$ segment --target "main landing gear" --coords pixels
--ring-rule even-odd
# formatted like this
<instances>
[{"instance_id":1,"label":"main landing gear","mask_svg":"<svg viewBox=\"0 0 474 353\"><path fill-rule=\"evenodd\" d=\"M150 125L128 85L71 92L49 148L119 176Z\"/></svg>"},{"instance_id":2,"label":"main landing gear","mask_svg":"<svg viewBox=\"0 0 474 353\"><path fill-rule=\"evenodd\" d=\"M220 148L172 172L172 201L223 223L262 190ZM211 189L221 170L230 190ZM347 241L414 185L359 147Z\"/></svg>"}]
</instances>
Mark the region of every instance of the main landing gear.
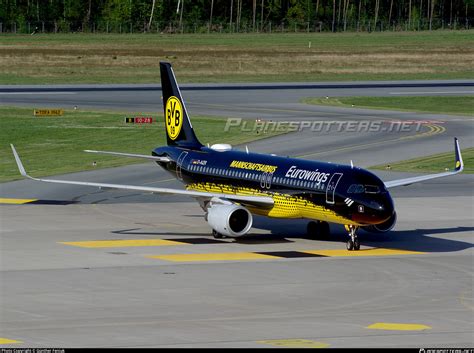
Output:
<instances>
[{"instance_id":1,"label":"main landing gear","mask_svg":"<svg viewBox=\"0 0 474 353\"><path fill-rule=\"evenodd\" d=\"M213 229L212 232L213 237L216 239L221 239L226 237L226 236L220 233Z\"/></svg>"},{"instance_id":2,"label":"main landing gear","mask_svg":"<svg viewBox=\"0 0 474 353\"><path fill-rule=\"evenodd\" d=\"M320 221L312 221L308 223L307 228L307 235L313 238L318 239L322 239L329 238L330 234L330 229L329 224L328 222Z\"/></svg>"},{"instance_id":3,"label":"main landing gear","mask_svg":"<svg viewBox=\"0 0 474 353\"><path fill-rule=\"evenodd\" d=\"M358 227L357 227L353 225L346 225L345 228L349 233L350 238L347 242L346 248L350 251L355 250L359 250L360 248L360 243L356 233Z\"/></svg>"}]
</instances>

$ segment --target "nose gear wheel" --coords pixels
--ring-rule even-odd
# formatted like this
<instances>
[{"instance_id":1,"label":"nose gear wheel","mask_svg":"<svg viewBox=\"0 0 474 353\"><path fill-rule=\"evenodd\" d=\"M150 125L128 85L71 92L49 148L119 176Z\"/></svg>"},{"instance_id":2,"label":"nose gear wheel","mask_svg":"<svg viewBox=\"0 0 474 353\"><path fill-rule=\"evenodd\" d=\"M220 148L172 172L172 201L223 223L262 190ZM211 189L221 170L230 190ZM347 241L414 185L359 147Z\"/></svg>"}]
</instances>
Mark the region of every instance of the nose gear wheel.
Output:
<instances>
[{"instance_id":1,"label":"nose gear wheel","mask_svg":"<svg viewBox=\"0 0 474 353\"><path fill-rule=\"evenodd\" d=\"M348 231L350 239L347 242L346 247L348 251L356 250L356 251L360 249L360 243L358 238L356 234L358 227L353 225L346 225L345 228Z\"/></svg>"}]
</instances>

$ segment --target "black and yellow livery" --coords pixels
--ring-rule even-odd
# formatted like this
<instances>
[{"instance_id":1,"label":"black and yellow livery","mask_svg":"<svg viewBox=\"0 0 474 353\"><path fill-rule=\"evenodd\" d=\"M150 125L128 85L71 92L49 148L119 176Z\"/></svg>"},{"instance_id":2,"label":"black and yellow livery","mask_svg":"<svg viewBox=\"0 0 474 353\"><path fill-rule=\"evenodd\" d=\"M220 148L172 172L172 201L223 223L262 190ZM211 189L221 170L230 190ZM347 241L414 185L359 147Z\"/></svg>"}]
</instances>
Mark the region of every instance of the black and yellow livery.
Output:
<instances>
[{"instance_id":1,"label":"black and yellow livery","mask_svg":"<svg viewBox=\"0 0 474 353\"><path fill-rule=\"evenodd\" d=\"M92 153L99 153L154 160L186 185L186 190L100 183L31 178L40 181L160 193L187 195L196 198L205 212L205 218L213 230L214 237L240 237L248 233L252 225L252 213L275 218L303 218L311 220L308 225L308 234L316 236L329 236L329 223L336 223L345 225L350 237L347 243L347 250L357 250L361 247L355 231L360 227L370 232L386 232L392 229L396 222L396 213L388 188L456 174L462 171L463 163L457 139L455 139L455 167L453 171L385 182L369 171L350 165L344 165L239 151L226 144L218 144L207 147L201 144L195 134L173 71L171 64L162 62L160 66L165 126L167 145L154 149L151 156L123 153L86 150ZM12 145L13 152L22 175L28 177L15 150Z\"/></svg>"}]
</instances>

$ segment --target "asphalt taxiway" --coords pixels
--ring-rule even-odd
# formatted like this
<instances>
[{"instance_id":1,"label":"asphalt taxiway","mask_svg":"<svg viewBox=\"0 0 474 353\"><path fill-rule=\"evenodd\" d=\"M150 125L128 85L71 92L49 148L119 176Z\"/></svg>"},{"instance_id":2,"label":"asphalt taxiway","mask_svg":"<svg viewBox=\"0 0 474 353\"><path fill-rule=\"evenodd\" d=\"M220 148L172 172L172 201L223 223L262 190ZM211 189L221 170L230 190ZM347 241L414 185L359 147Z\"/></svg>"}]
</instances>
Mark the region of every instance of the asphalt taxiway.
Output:
<instances>
[{"instance_id":1,"label":"asphalt taxiway","mask_svg":"<svg viewBox=\"0 0 474 353\"><path fill-rule=\"evenodd\" d=\"M0 204L1 226L0 251L0 347L36 346L93 347L378 347L470 347L474 346L473 252L474 210L473 175L461 175L397 189L393 192L399 220L394 231L381 236L360 232L362 251L349 253L345 249L346 235L340 226L332 226L332 239L316 240L306 237L304 220L272 220L256 216L255 227L248 238L214 240L198 206L187 198L108 191L63 185L53 185L24 180L0 184L0 198L15 198L19 204ZM290 120L343 120L386 119L430 121L420 131L359 133L347 131L318 134L306 130L248 144L251 150L347 163L351 161L362 167L440 152L453 151L452 137L457 136L463 147L473 147L472 117L307 106L297 102L301 97L327 94L328 88L294 90L183 90L189 113L235 117ZM2 104L47 105L104 108L114 105L134 111L160 111L159 93L151 91L102 91L91 93L86 90L71 94L0 94ZM180 187L152 163L60 176L72 179ZM357 95L376 94L472 91L472 86L454 87L408 87L360 88ZM331 88L331 95L354 95L354 88ZM396 179L405 175L379 172L384 180ZM55 206L54 201L72 201Z\"/></svg>"}]
</instances>

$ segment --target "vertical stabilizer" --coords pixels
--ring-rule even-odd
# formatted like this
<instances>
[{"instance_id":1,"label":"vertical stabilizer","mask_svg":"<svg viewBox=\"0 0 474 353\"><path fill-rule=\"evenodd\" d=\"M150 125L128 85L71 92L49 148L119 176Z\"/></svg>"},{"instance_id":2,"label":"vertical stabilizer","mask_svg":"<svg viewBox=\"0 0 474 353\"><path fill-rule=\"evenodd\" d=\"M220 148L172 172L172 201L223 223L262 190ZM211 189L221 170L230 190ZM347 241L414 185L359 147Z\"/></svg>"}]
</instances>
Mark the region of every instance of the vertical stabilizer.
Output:
<instances>
[{"instance_id":1,"label":"vertical stabilizer","mask_svg":"<svg viewBox=\"0 0 474 353\"><path fill-rule=\"evenodd\" d=\"M171 64L166 62L160 62L160 70L164 112L165 125L167 141L167 145L183 147L194 149L199 148L202 146L195 134L174 74Z\"/></svg>"}]
</instances>

